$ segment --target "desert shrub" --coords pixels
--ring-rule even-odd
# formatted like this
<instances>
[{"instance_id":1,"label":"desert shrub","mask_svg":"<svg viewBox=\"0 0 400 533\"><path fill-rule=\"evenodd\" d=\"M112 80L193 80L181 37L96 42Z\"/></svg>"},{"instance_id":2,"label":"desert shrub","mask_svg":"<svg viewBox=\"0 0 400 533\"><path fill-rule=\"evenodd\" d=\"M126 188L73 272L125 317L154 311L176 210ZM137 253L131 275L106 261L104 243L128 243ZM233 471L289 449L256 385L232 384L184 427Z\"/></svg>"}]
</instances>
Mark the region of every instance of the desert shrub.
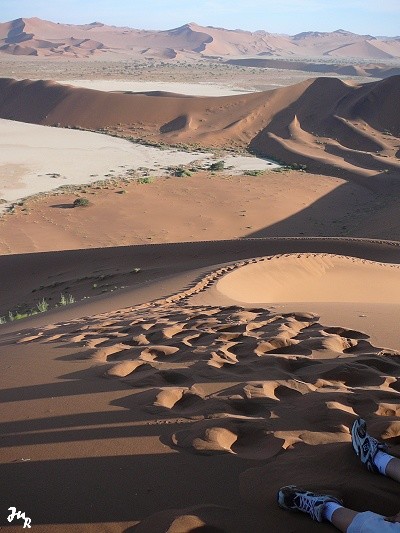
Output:
<instances>
[{"instance_id":1,"label":"desert shrub","mask_svg":"<svg viewBox=\"0 0 400 533\"><path fill-rule=\"evenodd\" d=\"M259 176L263 174L264 174L265 171L263 170L245 170L244 173L244 175L249 176Z\"/></svg>"},{"instance_id":2,"label":"desert shrub","mask_svg":"<svg viewBox=\"0 0 400 533\"><path fill-rule=\"evenodd\" d=\"M191 172L183 167L178 167L173 170L173 175L177 177L187 177L191 176Z\"/></svg>"},{"instance_id":3,"label":"desert shrub","mask_svg":"<svg viewBox=\"0 0 400 533\"><path fill-rule=\"evenodd\" d=\"M225 166L225 162L222 160L211 164L209 167L209 170L214 171L220 171L224 170Z\"/></svg>"},{"instance_id":4,"label":"desert shrub","mask_svg":"<svg viewBox=\"0 0 400 533\"><path fill-rule=\"evenodd\" d=\"M294 163L286 165L286 169L303 171L303 172L307 171L307 166L302 164L297 163Z\"/></svg>"},{"instance_id":5,"label":"desert shrub","mask_svg":"<svg viewBox=\"0 0 400 533\"><path fill-rule=\"evenodd\" d=\"M43 298L42 300L38 302L36 306L39 312L45 312L48 310L49 306L48 302Z\"/></svg>"},{"instance_id":6,"label":"desert shrub","mask_svg":"<svg viewBox=\"0 0 400 533\"><path fill-rule=\"evenodd\" d=\"M75 301L74 297L72 295L68 294L67 295L61 294L60 299L59 305L64 306L71 304L73 304Z\"/></svg>"},{"instance_id":7,"label":"desert shrub","mask_svg":"<svg viewBox=\"0 0 400 533\"><path fill-rule=\"evenodd\" d=\"M38 312L26 313L15 312L15 314L10 311L8 315L10 321L19 320L26 318L32 314L36 314Z\"/></svg>"},{"instance_id":8,"label":"desert shrub","mask_svg":"<svg viewBox=\"0 0 400 533\"><path fill-rule=\"evenodd\" d=\"M81 198L76 198L73 203L73 206L76 207L85 207L89 205L89 201L87 198L83 198L79 197Z\"/></svg>"},{"instance_id":9,"label":"desert shrub","mask_svg":"<svg viewBox=\"0 0 400 533\"><path fill-rule=\"evenodd\" d=\"M138 178L137 182L140 184L148 184L152 183L153 179L149 176L147 177Z\"/></svg>"}]
</instances>

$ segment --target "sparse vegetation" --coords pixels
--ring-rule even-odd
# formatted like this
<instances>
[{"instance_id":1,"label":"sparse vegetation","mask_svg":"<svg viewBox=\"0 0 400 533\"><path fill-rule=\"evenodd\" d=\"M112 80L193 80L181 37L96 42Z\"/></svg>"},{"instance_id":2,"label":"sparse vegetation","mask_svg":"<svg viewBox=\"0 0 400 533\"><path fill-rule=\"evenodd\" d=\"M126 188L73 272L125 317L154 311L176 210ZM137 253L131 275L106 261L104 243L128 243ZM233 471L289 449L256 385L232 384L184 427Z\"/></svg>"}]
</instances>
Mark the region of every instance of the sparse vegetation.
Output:
<instances>
[{"instance_id":1,"label":"sparse vegetation","mask_svg":"<svg viewBox=\"0 0 400 533\"><path fill-rule=\"evenodd\" d=\"M148 184L152 183L153 179L149 176L145 177L142 177L137 179L137 182L140 184Z\"/></svg>"},{"instance_id":2,"label":"sparse vegetation","mask_svg":"<svg viewBox=\"0 0 400 533\"><path fill-rule=\"evenodd\" d=\"M210 164L209 169L211 171L220 171L224 170L225 166L225 162L222 160Z\"/></svg>"},{"instance_id":3,"label":"sparse vegetation","mask_svg":"<svg viewBox=\"0 0 400 533\"><path fill-rule=\"evenodd\" d=\"M89 205L89 201L87 198L83 198L79 197L74 200L73 205L75 207L85 207Z\"/></svg>"},{"instance_id":4,"label":"sparse vegetation","mask_svg":"<svg viewBox=\"0 0 400 533\"><path fill-rule=\"evenodd\" d=\"M47 311L49 307L49 303L43 298L42 300L38 302L36 306L39 312L45 312Z\"/></svg>"},{"instance_id":5,"label":"sparse vegetation","mask_svg":"<svg viewBox=\"0 0 400 533\"><path fill-rule=\"evenodd\" d=\"M173 175L177 177L189 177L191 176L191 172L187 169L182 166L179 166L171 169Z\"/></svg>"},{"instance_id":6,"label":"sparse vegetation","mask_svg":"<svg viewBox=\"0 0 400 533\"><path fill-rule=\"evenodd\" d=\"M50 306L46 300L47 299L43 298L36 304L36 308L30 309L26 309L22 311L8 311L8 317L0 316L0 325L5 323L23 319L48 311ZM75 298L69 294L61 294L59 303L56 306L60 305L63 306L69 305L75 302Z\"/></svg>"},{"instance_id":7,"label":"sparse vegetation","mask_svg":"<svg viewBox=\"0 0 400 533\"><path fill-rule=\"evenodd\" d=\"M73 296L69 294L61 294L60 299L59 305L64 306L72 304L76 301L75 300Z\"/></svg>"},{"instance_id":8,"label":"sparse vegetation","mask_svg":"<svg viewBox=\"0 0 400 533\"><path fill-rule=\"evenodd\" d=\"M9 310L8 316L10 321L20 320L32 315L37 314L37 311L34 311L30 313L26 312L26 313L15 312L15 314L10 311Z\"/></svg>"},{"instance_id":9,"label":"sparse vegetation","mask_svg":"<svg viewBox=\"0 0 400 533\"><path fill-rule=\"evenodd\" d=\"M293 163L285 166L286 169L292 170L296 170L306 172L307 170L307 166L302 164L297 163Z\"/></svg>"},{"instance_id":10,"label":"sparse vegetation","mask_svg":"<svg viewBox=\"0 0 400 533\"><path fill-rule=\"evenodd\" d=\"M249 176L259 176L264 174L265 172L265 170L245 170L244 173L244 175Z\"/></svg>"}]
</instances>

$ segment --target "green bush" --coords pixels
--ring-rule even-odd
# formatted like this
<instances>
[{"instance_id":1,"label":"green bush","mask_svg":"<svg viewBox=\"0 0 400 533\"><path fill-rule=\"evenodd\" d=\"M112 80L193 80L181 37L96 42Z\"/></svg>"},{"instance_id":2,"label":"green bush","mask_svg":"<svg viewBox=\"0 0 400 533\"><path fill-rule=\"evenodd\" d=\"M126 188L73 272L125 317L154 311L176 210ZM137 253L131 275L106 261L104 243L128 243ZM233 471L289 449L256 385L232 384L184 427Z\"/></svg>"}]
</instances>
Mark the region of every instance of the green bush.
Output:
<instances>
[{"instance_id":1,"label":"green bush","mask_svg":"<svg viewBox=\"0 0 400 533\"><path fill-rule=\"evenodd\" d=\"M36 306L39 312L45 312L48 310L49 306L48 302L43 298L42 300L38 302L37 306Z\"/></svg>"},{"instance_id":2,"label":"green bush","mask_svg":"<svg viewBox=\"0 0 400 533\"><path fill-rule=\"evenodd\" d=\"M222 160L211 164L209 167L209 170L214 171L220 171L224 170L225 166L225 162Z\"/></svg>"},{"instance_id":3,"label":"green bush","mask_svg":"<svg viewBox=\"0 0 400 533\"><path fill-rule=\"evenodd\" d=\"M74 297L72 295L68 294L67 295L61 294L59 305L64 306L71 304L73 304L75 301Z\"/></svg>"},{"instance_id":4,"label":"green bush","mask_svg":"<svg viewBox=\"0 0 400 533\"><path fill-rule=\"evenodd\" d=\"M79 197L74 200L73 205L75 207L85 207L89 205L89 201L87 198L83 198Z\"/></svg>"},{"instance_id":5,"label":"green bush","mask_svg":"<svg viewBox=\"0 0 400 533\"><path fill-rule=\"evenodd\" d=\"M259 176L264 174L265 172L265 170L245 170L244 173L244 175L249 176Z\"/></svg>"},{"instance_id":6,"label":"green bush","mask_svg":"<svg viewBox=\"0 0 400 533\"><path fill-rule=\"evenodd\" d=\"M173 175L177 177L189 177L191 176L191 172L188 170L182 167L178 167L173 171Z\"/></svg>"}]
</instances>

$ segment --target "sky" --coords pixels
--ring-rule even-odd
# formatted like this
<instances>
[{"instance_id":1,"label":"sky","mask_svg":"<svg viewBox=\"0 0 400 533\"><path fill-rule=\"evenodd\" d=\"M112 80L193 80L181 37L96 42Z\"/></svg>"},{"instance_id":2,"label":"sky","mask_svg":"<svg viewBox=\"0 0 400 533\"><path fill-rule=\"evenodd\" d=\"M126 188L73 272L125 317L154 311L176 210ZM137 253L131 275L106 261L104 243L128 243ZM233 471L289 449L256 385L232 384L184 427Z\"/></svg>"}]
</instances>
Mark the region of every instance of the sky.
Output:
<instances>
[{"instance_id":1,"label":"sky","mask_svg":"<svg viewBox=\"0 0 400 533\"><path fill-rule=\"evenodd\" d=\"M285 33L291 35L305 31L333 31L337 29L343 29L361 34L400 36L400 0L143 0L0 0L0 20L4 22L21 17L37 17L62 23L81 24L97 21L118 26L127 26L139 29L152 29L159 30L175 28L189 22L195 22L202 25L254 31L263 30L274 33Z\"/></svg>"}]
</instances>

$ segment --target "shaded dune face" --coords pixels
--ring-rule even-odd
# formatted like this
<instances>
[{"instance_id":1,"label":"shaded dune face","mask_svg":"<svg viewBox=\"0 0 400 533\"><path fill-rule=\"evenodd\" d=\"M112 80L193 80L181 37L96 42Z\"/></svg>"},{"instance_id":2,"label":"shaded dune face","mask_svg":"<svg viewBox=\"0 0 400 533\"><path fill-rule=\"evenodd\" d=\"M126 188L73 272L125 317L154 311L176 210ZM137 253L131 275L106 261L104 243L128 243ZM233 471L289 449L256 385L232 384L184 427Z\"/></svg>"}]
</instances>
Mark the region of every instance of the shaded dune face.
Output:
<instances>
[{"instance_id":1,"label":"shaded dune face","mask_svg":"<svg viewBox=\"0 0 400 533\"><path fill-rule=\"evenodd\" d=\"M41 124L99 129L135 138L140 137L155 141L192 143L208 146L245 146L259 154L281 160L288 164L306 165L309 171L351 179L371 189L376 186L373 177L383 181L393 180L400 168L397 156L400 118L397 104L400 94L400 75L384 80L353 87L337 79L319 78L272 91L225 97L181 97L177 95L156 93L118 94L60 85L52 82L35 82L0 79L0 117Z\"/></svg>"}]
</instances>

